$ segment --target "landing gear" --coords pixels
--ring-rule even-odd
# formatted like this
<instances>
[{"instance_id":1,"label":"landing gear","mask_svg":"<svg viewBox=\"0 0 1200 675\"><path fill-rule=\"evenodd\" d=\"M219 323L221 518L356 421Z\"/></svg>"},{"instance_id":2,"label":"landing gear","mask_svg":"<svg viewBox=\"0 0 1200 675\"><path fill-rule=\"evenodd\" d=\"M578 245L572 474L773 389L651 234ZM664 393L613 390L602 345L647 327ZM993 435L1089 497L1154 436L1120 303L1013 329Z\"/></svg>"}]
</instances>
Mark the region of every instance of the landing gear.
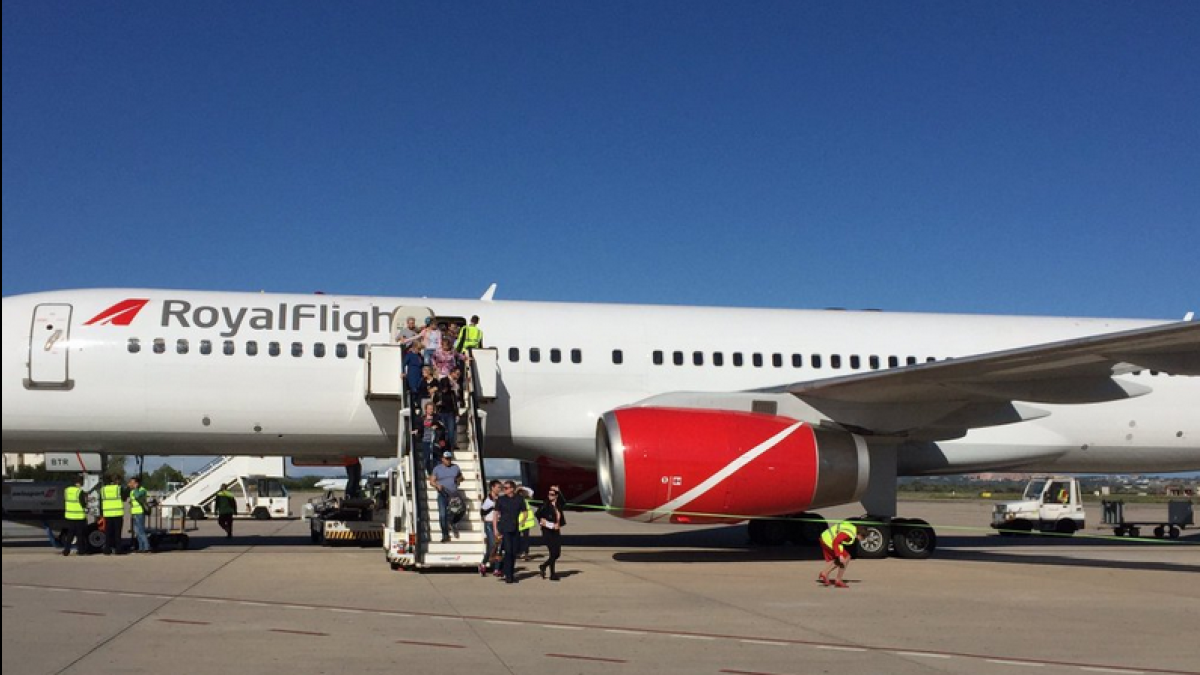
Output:
<instances>
[{"instance_id":1,"label":"landing gear","mask_svg":"<svg viewBox=\"0 0 1200 675\"><path fill-rule=\"evenodd\" d=\"M919 519L893 519L892 545L897 557L908 559L926 559L931 556L937 545L937 537L935 532L927 522Z\"/></svg>"},{"instance_id":2,"label":"landing gear","mask_svg":"<svg viewBox=\"0 0 1200 675\"><path fill-rule=\"evenodd\" d=\"M858 559L881 559L887 557L891 543L891 528L886 519L866 515L853 520L861 537L856 546Z\"/></svg>"}]
</instances>

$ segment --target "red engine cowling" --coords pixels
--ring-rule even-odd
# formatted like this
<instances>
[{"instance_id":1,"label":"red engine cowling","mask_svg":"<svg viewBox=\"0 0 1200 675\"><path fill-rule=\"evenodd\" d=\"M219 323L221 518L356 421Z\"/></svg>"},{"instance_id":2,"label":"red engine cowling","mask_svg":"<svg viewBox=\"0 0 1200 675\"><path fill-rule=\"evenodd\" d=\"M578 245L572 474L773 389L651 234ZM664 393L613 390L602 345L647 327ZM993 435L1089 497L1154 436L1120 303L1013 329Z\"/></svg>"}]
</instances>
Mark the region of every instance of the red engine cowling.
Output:
<instances>
[{"instance_id":1,"label":"red engine cowling","mask_svg":"<svg viewBox=\"0 0 1200 675\"><path fill-rule=\"evenodd\" d=\"M869 474L869 458L864 440L849 433L818 429L793 419L768 414L692 408L632 407L609 411L599 420L597 430L597 469L601 498L613 514L626 518L649 521L668 519L680 523L736 522L752 516L795 514L813 508L856 501L866 487Z\"/></svg>"}]
</instances>

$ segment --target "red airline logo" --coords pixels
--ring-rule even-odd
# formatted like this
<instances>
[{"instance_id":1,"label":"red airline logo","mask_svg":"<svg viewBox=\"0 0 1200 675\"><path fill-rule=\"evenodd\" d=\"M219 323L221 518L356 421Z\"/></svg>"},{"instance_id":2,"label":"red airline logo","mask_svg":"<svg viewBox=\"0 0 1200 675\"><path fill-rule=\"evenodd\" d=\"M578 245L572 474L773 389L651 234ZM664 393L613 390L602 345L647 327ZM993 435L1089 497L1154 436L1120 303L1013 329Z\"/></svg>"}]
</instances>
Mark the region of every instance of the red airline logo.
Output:
<instances>
[{"instance_id":1,"label":"red airline logo","mask_svg":"<svg viewBox=\"0 0 1200 675\"><path fill-rule=\"evenodd\" d=\"M143 307L148 303L150 299L126 299L104 310L88 321L83 325L93 325L93 324L126 326L130 324Z\"/></svg>"}]
</instances>

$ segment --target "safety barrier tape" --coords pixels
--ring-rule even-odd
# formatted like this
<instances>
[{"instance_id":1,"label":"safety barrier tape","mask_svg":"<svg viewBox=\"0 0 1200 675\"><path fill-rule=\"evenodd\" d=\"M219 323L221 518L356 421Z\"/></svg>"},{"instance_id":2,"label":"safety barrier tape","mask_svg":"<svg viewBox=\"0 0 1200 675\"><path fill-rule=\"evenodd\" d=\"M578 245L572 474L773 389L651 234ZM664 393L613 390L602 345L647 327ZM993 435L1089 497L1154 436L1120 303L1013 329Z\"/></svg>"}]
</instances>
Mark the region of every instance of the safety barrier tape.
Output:
<instances>
[{"instance_id":1,"label":"safety barrier tape","mask_svg":"<svg viewBox=\"0 0 1200 675\"><path fill-rule=\"evenodd\" d=\"M564 507L577 510L618 511L640 514L653 514L657 516L679 516L701 518L716 518L734 521L781 521L791 523L811 523L823 525L840 522L848 522L856 525L881 525L881 522L862 518L829 519L821 517L767 516L674 510L619 508L600 505L579 504L567 502ZM979 532L1011 535L1015 538L1024 536L1055 537L1067 539L1147 543L1169 545L1198 546L1200 542L1181 541L1174 539L1161 538L1120 536L1100 534L1047 532L974 526L961 526L913 523L909 518L906 526L914 528L927 528L941 531L950 530L964 533ZM543 500L529 499L529 504L542 504Z\"/></svg>"}]
</instances>

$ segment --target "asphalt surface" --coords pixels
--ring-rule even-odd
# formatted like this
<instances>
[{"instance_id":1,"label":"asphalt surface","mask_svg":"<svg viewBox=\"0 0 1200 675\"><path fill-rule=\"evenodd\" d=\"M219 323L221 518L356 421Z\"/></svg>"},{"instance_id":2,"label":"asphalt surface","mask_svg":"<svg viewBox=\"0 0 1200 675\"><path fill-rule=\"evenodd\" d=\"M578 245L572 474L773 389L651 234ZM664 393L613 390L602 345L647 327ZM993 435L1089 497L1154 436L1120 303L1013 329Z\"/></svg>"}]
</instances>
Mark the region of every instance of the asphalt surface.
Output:
<instances>
[{"instance_id":1,"label":"asphalt surface","mask_svg":"<svg viewBox=\"0 0 1200 675\"><path fill-rule=\"evenodd\" d=\"M559 582L543 581L535 568L545 551L537 546L513 587L471 572L392 572L379 549L319 548L308 543L307 524L299 521L238 521L233 539L225 539L213 521L201 522L188 550L146 555L63 557L50 548L42 531L6 527L3 552L3 673L394 673L398 672L581 673L1000 673L1200 673L1200 534L1190 529L1176 543L1118 540L1093 527L1074 539L1003 539L987 532L990 502L905 502L902 515L924 518L939 527L940 549L931 561L854 561L848 571L849 590L826 588L815 582L821 555L812 547L749 548L743 526L694 527L630 523L597 513L569 513ZM1165 515L1165 505L1132 505L1126 517L1151 520ZM852 508L826 510L827 517L858 515Z\"/></svg>"}]
</instances>

